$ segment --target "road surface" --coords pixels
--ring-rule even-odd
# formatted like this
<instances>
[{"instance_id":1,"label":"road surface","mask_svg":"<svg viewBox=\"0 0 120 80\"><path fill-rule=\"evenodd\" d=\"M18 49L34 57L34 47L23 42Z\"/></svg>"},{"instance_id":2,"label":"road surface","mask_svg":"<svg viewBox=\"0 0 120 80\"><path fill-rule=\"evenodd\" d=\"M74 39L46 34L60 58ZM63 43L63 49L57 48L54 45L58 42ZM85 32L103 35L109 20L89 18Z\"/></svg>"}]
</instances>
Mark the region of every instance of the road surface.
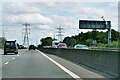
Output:
<instances>
[{"instance_id":1,"label":"road surface","mask_svg":"<svg viewBox=\"0 0 120 80\"><path fill-rule=\"evenodd\" d=\"M72 79L77 77L82 78L104 78L104 77L98 74L91 71L85 69L73 63L60 58L56 56L43 53L37 50L33 51L35 50L30 50L30 51L26 49L27 50L19 50L19 54L17 55L12 54L8 55L3 55L3 53L0 54L2 57L2 77L5 78L68 78Z\"/></svg>"}]
</instances>

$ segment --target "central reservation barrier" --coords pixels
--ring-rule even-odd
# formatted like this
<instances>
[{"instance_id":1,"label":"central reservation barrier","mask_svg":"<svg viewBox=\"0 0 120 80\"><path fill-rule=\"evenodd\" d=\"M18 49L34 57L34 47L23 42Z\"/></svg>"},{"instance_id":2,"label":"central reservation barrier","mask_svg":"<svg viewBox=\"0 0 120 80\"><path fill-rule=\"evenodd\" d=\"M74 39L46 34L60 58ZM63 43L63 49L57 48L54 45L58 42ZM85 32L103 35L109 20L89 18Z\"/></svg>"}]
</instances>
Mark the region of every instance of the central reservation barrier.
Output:
<instances>
[{"instance_id":1,"label":"central reservation barrier","mask_svg":"<svg viewBox=\"0 0 120 80\"><path fill-rule=\"evenodd\" d=\"M46 48L39 48L40 51L50 54L53 54L58 56L72 61L76 63L85 65L94 69L97 70L107 73L114 76L118 78L120 77L120 53L116 51L106 51L90 50L74 49L62 49Z\"/></svg>"}]
</instances>

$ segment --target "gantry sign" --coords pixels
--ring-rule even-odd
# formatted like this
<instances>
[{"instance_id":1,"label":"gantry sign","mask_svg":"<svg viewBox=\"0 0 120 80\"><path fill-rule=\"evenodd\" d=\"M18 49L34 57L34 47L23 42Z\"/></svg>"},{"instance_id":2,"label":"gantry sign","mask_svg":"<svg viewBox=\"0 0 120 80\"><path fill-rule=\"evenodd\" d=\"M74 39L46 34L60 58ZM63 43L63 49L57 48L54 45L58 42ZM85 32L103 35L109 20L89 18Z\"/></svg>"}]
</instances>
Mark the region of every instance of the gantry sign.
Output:
<instances>
[{"instance_id":1,"label":"gantry sign","mask_svg":"<svg viewBox=\"0 0 120 80\"><path fill-rule=\"evenodd\" d=\"M79 29L103 29L101 30L106 29L108 29L108 47L110 45L111 39L111 21L95 20L79 20Z\"/></svg>"}]
</instances>

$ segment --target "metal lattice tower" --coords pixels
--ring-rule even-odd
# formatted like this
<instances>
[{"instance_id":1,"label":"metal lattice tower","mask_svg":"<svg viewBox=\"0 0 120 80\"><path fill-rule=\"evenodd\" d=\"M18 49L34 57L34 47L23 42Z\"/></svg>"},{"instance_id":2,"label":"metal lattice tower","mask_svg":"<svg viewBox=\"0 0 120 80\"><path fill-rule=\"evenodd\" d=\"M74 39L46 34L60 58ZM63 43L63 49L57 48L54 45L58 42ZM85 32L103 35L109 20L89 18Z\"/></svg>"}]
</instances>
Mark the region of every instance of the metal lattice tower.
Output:
<instances>
[{"instance_id":1,"label":"metal lattice tower","mask_svg":"<svg viewBox=\"0 0 120 80\"><path fill-rule=\"evenodd\" d=\"M2 27L2 37L5 38L5 33L4 24Z\"/></svg>"},{"instance_id":2,"label":"metal lattice tower","mask_svg":"<svg viewBox=\"0 0 120 80\"><path fill-rule=\"evenodd\" d=\"M23 44L25 46L29 46L29 33L30 35L29 30L31 30L27 27L31 25L27 23L26 23L22 25L26 26L25 27L24 31L25 30L26 31L22 34L24 35Z\"/></svg>"},{"instance_id":3,"label":"metal lattice tower","mask_svg":"<svg viewBox=\"0 0 120 80\"><path fill-rule=\"evenodd\" d=\"M63 29L60 25L58 29L57 27L58 31L56 32L58 33L57 37L58 35L58 40L61 41L62 41L62 38L63 34L61 34L65 32L62 31Z\"/></svg>"}]
</instances>

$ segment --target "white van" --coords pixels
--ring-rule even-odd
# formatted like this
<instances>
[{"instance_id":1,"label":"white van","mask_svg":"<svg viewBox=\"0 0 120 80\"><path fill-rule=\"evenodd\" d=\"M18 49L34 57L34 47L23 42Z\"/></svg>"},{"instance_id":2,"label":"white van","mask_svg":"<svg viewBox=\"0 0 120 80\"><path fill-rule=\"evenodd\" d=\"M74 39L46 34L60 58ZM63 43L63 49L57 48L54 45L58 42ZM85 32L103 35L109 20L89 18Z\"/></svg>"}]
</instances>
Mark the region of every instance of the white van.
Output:
<instances>
[{"instance_id":1,"label":"white van","mask_svg":"<svg viewBox=\"0 0 120 80\"><path fill-rule=\"evenodd\" d=\"M52 48L57 48L59 43L61 42L57 41L52 41Z\"/></svg>"}]
</instances>

